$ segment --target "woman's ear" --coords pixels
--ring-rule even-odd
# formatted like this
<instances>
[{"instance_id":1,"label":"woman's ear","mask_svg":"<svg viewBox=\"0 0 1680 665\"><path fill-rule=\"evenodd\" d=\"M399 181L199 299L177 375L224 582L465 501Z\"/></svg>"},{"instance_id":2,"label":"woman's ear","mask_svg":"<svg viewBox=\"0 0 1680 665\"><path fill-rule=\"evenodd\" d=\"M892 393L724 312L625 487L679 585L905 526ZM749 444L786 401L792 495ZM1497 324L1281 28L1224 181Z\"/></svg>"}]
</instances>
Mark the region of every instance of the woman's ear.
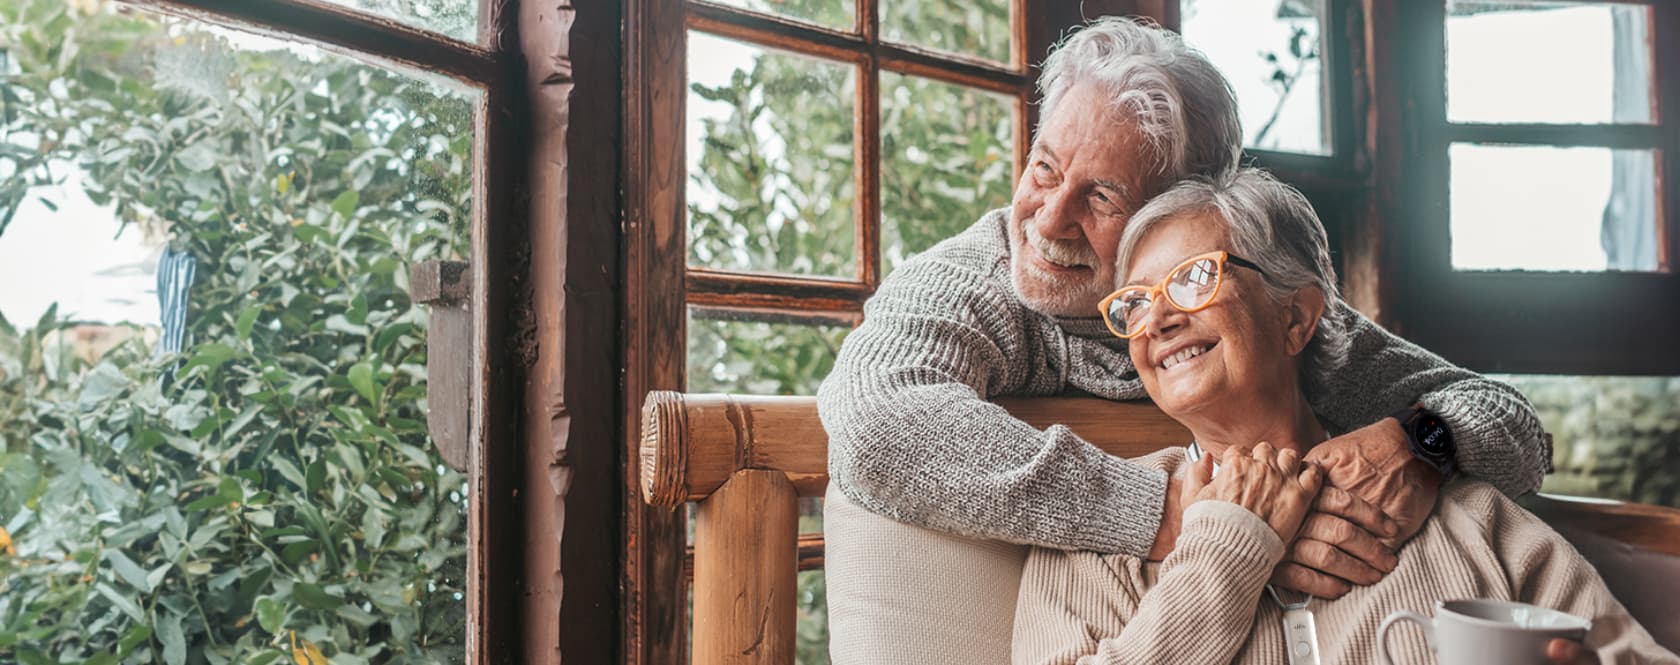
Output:
<instances>
[{"instance_id":1,"label":"woman's ear","mask_svg":"<svg viewBox=\"0 0 1680 665\"><path fill-rule=\"evenodd\" d=\"M1308 286L1298 290L1290 297L1286 307L1286 347L1289 355L1294 356L1300 354L1310 342L1323 315L1325 307L1325 299L1322 290L1314 286Z\"/></svg>"}]
</instances>

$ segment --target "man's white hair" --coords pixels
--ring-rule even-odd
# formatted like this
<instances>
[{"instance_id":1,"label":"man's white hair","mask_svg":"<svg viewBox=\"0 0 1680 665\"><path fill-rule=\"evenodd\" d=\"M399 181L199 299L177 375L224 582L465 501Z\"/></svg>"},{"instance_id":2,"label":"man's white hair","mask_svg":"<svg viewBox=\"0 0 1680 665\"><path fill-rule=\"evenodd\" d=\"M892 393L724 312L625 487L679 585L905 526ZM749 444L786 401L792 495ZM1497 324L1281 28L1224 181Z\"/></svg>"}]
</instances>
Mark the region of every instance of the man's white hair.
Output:
<instances>
[{"instance_id":1,"label":"man's white hair","mask_svg":"<svg viewBox=\"0 0 1680 665\"><path fill-rule=\"evenodd\" d=\"M1157 160L1156 173L1173 181L1192 176L1217 176L1237 166L1241 151L1242 131L1234 94L1225 78L1204 55L1184 43L1180 36L1151 23L1122 17L1103 17L1089 22L1062 41L1044 62L1039 82L1042 99L1040 122L1049 117L1057 103L1077 83L1093 83L1107 88L1110 107L1134 123L1141 139Z\"/></svg>"}]
</instances>

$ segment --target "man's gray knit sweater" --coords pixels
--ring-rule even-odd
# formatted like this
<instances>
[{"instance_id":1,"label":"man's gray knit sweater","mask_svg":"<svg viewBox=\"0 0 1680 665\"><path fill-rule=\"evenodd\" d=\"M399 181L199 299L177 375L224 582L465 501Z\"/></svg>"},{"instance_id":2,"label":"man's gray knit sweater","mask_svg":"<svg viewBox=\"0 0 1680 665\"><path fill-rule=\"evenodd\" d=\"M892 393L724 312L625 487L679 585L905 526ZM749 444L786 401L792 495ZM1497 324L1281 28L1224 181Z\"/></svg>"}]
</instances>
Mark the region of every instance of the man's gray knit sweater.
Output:
<instances>
[{"instance_id":1,"label":"man's gray knit sweater","mask_svg":"<svg viewBox=\"0 0 1680 665\"><path fill-rule=\"evenodd\" d=\"M820 416L829 437L829 477L850 498L871 511L908 524L968 536L1065 549L1145 556L1158 529L1167 481L1165 474L1104 453L1060 425L1039 431L985 400L1000 396L1039 396L1086 393L1115 401L1147 398L1121 339L1111 336L1098 318L1053 318L1027 308L1012 289L1005 208L988 214L969 229L901 265L866 304L864 322L845 340L834 368L817 393ZM1481 378L1389 333L1345 305L1325 315L1347 318L1352 344L1348 363L1325 385L1309 385L1306 392L1321 420L1333 431L1346 432L1376 421L1415 401L1444 418L1455 434L1458 468L1514 496L1536 490L1550 463L1550 444L1527 400L1510 387Z\"/></svg>"}]
</instances>

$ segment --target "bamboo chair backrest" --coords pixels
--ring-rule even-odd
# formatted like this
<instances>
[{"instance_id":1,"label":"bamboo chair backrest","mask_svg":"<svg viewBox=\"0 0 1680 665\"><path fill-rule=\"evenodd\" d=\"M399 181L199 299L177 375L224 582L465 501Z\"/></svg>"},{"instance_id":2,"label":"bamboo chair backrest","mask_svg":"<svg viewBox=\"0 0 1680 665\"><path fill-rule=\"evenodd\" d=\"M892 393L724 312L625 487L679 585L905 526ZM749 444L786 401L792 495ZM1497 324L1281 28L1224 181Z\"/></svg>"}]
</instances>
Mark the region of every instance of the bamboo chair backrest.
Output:
<instances>
[{"instance_id":1,"label":"bamboo chair backrest","mask_svg":"<svg viewBox=\"0 0 1680 665\"><path fill-rule=\"evenodd\" d=\"M819 420L814 398L682 393L660 390L649 394L643 405L640 453L642 493L647 504L674 508L696 500L692 661L698 665L745 664L788 665L794 659L798 545L797 498L823 496L827 483L827 438ZM1094 398L998 399L1011 414L1039 428L1061 423L1106 452L1123 457L1138 457L1189 440L1188 431L1149 403L1116 403ZM1615 502L1584 503L1539 499L1526 504L1551 523L1585 530L1656 554L1680 556L1680 510Z\"/></svg>"}]
</instances>

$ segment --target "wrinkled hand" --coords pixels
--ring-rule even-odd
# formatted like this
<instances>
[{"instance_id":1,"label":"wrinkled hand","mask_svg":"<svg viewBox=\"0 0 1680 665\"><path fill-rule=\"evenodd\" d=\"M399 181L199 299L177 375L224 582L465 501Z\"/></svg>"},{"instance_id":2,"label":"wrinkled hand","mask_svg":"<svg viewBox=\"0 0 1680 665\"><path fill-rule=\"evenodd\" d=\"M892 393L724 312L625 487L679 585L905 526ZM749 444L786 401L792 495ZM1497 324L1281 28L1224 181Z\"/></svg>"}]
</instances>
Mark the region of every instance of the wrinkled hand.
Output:
<instances>
[{"instance_id":1,"label":"wrinkled hand","mask_svg":"<svg viewBox=\"0 0 1680 665\"><path fill-rule=\"evenodd\" d=\"M1285 560L1273 573L1273 584L1326 598L1339 598L1355 584L1373 584L1395 568L1398 548L1417 533L1433 511L1441 480L1440 473L1414 456L1397 421L1387 417L1378 423L1330 440L1310 450L1305 459L1324 468L1326 485Z\"/></svg>"},{"instance_id":2,"label":"wrinkled hand","mask_svg":"<svg viewBox=\"0 0 1680 665\"><path fill-rule=\"evenodd\" d=\"M1193 499L1193 494L1186 494L1187 485L1177 474L1169 477L1168 487L1165 495L1160 525L1147 557L1151 561L1163 561L1175 546L1181 527L1183 507Z\"/></svg>"},{"instance_id":3,"label":"wrinkled hand","mask_svg":"<svg viewBox=\"0 0 1680 665\"><path fill-rule=\"evenodd\" d=\"M1556 665L1599 665L1601 661L1598 657L1596 652L1586 648L1578 642L1561 638L1550 640L1546 649L1546 655L1550 662Z\"/></svg>"},{"instance_id":4,"label":"wrinkled hand","mask_svg":"<svg viewBox=\"0 0 1680 665\"><path fill-rule=\"evenodd\" d=\"M1212 477L1212 460L1206 457L1191 466L1184 487L1185 494L1194 497L1194 501L1215 500L1234 503L1263 519L1286 544L1294 538L1320 490L1323 478L1322 472L1313 464L1304 464L1298 453L1291 449L1277 449L1264 441L1249 450L1231 448L1225 452L1217 480Z\"/></svg>"}]
</instances>

